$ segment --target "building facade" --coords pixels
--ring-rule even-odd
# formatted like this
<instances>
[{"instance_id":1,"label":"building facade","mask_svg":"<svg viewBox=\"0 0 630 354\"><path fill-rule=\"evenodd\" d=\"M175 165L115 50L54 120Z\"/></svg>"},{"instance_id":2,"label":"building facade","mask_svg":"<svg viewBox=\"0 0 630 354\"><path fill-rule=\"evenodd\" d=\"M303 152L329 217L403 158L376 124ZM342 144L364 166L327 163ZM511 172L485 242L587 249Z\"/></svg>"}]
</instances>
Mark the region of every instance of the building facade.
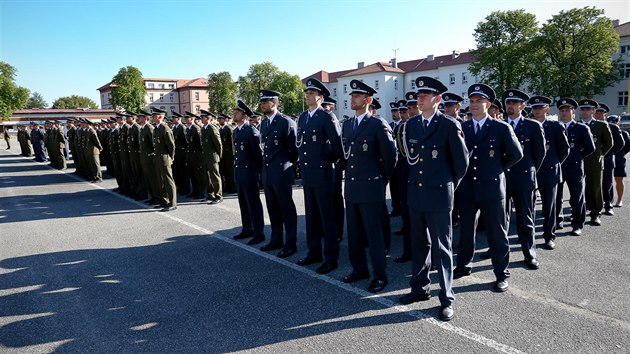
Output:
<instances>
[{"instance_id":1,"label":"building facade","mask_svg":"<svg viewBox=\"0 0 630 354\"><path fill-rule=\"evenodd\" d=\"M607 88L604 95L594 97L598 102L602 102L606 104L610 107L611 111L609 114L623 114L630 113L630 103L629 99L630 85L630 22L628 22L623 24L614 26L616 31L620 37L618 51L617 53L613 55L613 59L621 59L621 80L612 86Z\"/></svg>"}]
</instances>

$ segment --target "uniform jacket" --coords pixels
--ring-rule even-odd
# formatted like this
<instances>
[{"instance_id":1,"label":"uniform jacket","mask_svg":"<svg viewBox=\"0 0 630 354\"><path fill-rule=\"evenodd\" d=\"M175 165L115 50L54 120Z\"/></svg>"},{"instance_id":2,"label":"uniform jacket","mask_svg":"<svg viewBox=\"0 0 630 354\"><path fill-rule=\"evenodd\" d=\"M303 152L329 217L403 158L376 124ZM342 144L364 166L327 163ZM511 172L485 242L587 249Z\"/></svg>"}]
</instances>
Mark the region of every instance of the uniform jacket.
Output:
<instances>
[{"instance_id":1,"label":"uniform jacket","mask_svg":"<svg viewBox=\"0 0 630 354\"><path fill-rule=\"evenodd\" d=\"M117 158L117 157L119 153L119 135L120 129L116 128L111 131L109 139L109 146L110 156Z\"/></svg>"},{"instance_id":2,"label":"uniform jacket","mask_svg":"<svg viewBox=\"0 0 630 354\"><path fill-rule=\"evenodd\" d=\"M119 151L123 153L128 153L129 151L128 139L129 125L125 123L120 126L119 131Z\"/></svg>"},{"instance_id":3,"label":"uniform jacket","mask_svg":"<svg viewBox=\"0 0 630 354\"><path fill-rule=\"evenodd\" d=\"M203 156L204 161L212 163L218 163L221 157L222 151L222 146L219 131L217 126L212 123L208 123L207 126L201 129L201 140Z\"/></svg>"},{"instance_id":4,"label":"uniform jacket","mask_svg":"<svg viewBox=\"0 0 630 354\"><path fill-rule=\"evenodd\" d=\"M140 136L140 128L139 124L135 123L131 125L130 126L128 132L128 140L127 140L129 152L134 153L138 153L140 150L139 144L141 143L139 142Z\"/></svg>"},{"instance_id":5,"label":"uniform jacket","mask_svg":"<svg viewBox=\"0 0 630 354\"><path fill-rule=\"evenodd\" d=\"M335 114L318 107L311 118L308 111L303 112L298 119L296 144L298 148L299 158L299 162L303 185L307 187L315 187L332 186L334 183L334 163L338 161L342 157L343 153L340 134L341 130Z\"/></svg>"},{"instance_id":6,"label":"uniform jacket","mask_svg":"<svg viewBox=\"0 0 630 354\"><path fill-rule=\"evenodd\" d=\"M609 128L610 128L613 140L613 145L611 149L605 154L604 159L604 169L614 169L615 165L615 161L614 157L616 153L623 150L625 145L624 137L622 136L621 129L615 124L609 124Z\"/></svg>"},{"instance_id":7,"label":"uniform jacket","mask_svg":"<svg viewBox=\"0 0 630 354\"><path fill-rule=\"evenodd\" d=\"M185 132L186 128L184 124L181 123L173 127L172 131L174 136L175 142L175 146L177 150L184 150L187 148L187 144Z\"/></svg>"},{"instance_id":8,"label":"uniform jacket","mask_svg":"<svg viewBox=\"0 0 630 354\"><path fill-rule=\"evenodd\" d=\"M455 190L466 172L468 165L468 152L461 128L460 123L438 111L434 115L426 129L423 126L423 116L419 115L409 119L404 127L406 143L403 147L411 164L409 168L408 185L408 206L421 211L447 211L452 210Z\"/></svg>"},{"instance_id":9,"label":"uniform jacket","mask_svg":"<svg viewBox=\"0 0 630 354\"><path fill-rule=\"evenodd\" d=\"M542 124L544 130L546 154L536 176L538 185L552 185L560 183L562 179L561 163L566 159L570 151L570 147L565 130L559 122L550 120L545 120Z\"/></svg>"},{"instance_id":10,"label":"uniform jacket","mask_svg":"<svg viewBox=\"0 0 630 354\"><path fill-rule=\"evenodd\" d=\"M347 119L344 123L342 129L342 137L344 156L346 160L345 175L345 187L344 194L347 201L354 203L369 203L385 201L385 191L386 181L391 177L396 163L397 153L390 126L384 119L374 117L367 113L355 131L354 126L356 118Z\"/></svg>"},{"instance_id":11,"label":"uniform jacket","mask_svg":"<svg viewBox=\"0 0 630 354\"><path fill-rule=\"evenodd\" d=\"M172 160L175 152L174 137L172 131L166 124L162 122L161 124L157 125L154 130L153 141L154 148L156 155L169 155Z\"/></svg>"},{"instance_id":12,"label":"uniform jacket","mask_svg":"<svg viewBox=\"0 0 630 354\"><path fill-rule=\"evenodd\" d=\"M584 159L584 170L603 170L603 156L613 147L613 137L608 123L603 121L598 121L595 119L591 119L588 125L590 129L595 145L595 151Z\"/></svg>"},{"instance_id":13,"label":"uniform jacket","mask_svg":"<svg viewBox=\"0 0 630 354\"><path fill-rule=\"evenodd\" d=\"M261 123L261 128L260 132L263 149L263 182L270 183L274 183L293 179L293 171L291 167L297 162L298 157L298 153L296 145L296 123L290 118L278 111L274 117L272 122L270 123L268 118Z\"/></svg>"},{"instance_id":14,"label":"uniform jacket","mask_svg":"<svg viewBox=\"0 0 630 354\"><path fill-rule=\"evenodd\" d=\"M488 116L480 131L475 135L474 128L474 119L464 122L462 128L469 153L469 165L466 173L459 186L458 192L463 200L479 202L506 199L506 183L504 171L516 164L523 156L521 145L508 124L501 120L492 119Z\"/></svg>"},{"instance_id":15,"label":"uniform jacket","mask_svg":"<svg viewBox=\"0 0 630 354\"><path fill-rule=\"evenodd\" d=\"M93 128L88 128L85 135L85 151L88 153L95 155L99 155L101 150L102 150L102 146L96 132Z\"/></svg>"},{"instance_id":16,"label":"uniform jacket","mask_svg":"<svg viewBox=\"0 0 630 354\"><path fill-rule=\"evenodd\" d=\"M566 129L567 137L570 147L570 152L568 156L562 164L562 173L564 180L570 179L581 178L584 176L584 161L585 157L591 154L595 151L595 144L589 127L585 124L572 121L568 129Z\"/></svg>"},{"instance_id":17,"label":"uniform jacket","mask_svg":"<svg viewBox=\"0 0 630 354\"><path fill-rule=\"evenodd\" d=\"M147 122L140 130L139 147L140 154L148 156L153 156L154 154L153 138L155 127Z\"/></svg>"},{"instance_id":18,"label":"uniform jacket","mask_svg":"<svg viewBox=\"0 0 630 354\"><path fill-rule=\"evenodd\" d=\"M200 154L202 150L201 141L201 128L196 124L192 124L186 128L187 130L186 136L188 152L195 154Z\"/></svg>"},{"instance_id":19,"label":"uniform jacket","mask_svg":"<svg viewBox=\"0 0 630 354\"><path fill-rule=\"evenodd\" d=\"M536 173L539 169L542 163L546 153L545 148L546 144L542 125L538 121L528 118L521 117L518 124L514 127L514 134L519 142L523 153L523 158L506 170L506 186L508 191L534 191L536 184Z\"/></svg>"},{"instance_id":20,"label":"uniform jacket","mask_svg":"<svg viewBox=\"0 0 630 354\"><path fill-rule=\"evenodd\" d=\"M225 159L231 162L234 158L235 151L234 148L234 128L229 124L219 127L220 136L221 140L222 152L221 159Z\"/></svg>"},{"instance_id":21,"label":"uniform jacket","mask_svg":"<svg viewBox=\"0 0 630 354\"><path fill-rule=\"evenodd\" d=\"M246 121L240 128L234 128L233 133L235 156L234 166L235 170L235 181L240 184L248 182L257 184L262 169L263 161L263 155L260 140L260 132Z\"/></svg>"}]
</instances>

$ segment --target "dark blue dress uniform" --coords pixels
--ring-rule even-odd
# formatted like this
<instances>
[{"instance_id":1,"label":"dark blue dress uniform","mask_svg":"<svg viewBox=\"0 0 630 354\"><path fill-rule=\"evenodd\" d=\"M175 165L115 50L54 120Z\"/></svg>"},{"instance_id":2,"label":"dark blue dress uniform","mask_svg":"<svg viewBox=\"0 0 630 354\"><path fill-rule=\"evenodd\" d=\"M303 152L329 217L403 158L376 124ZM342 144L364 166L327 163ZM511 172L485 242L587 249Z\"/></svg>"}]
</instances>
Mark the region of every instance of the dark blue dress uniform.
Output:
<instances>
[{"instance_id":1,"label":"dark blue dress uniform","mask_svg":"<svg viewBox=\"0 0 630 354\"><path fill-rule=\"evenodd\" d=\"M287 249L296 249L297 236L297 212L292 196L292 187L294 179L294 171L293 167L297 162L298 154L296 146L296 123L289 117L277 111L274 116L266 118L261 124L261 141L263 145L263 171L262 180L272 231L268 250L275 249L283 246ZM279 98L279 93L267 90L260 90L261 100ZM286 237L283 243L283 235L286 231Z\"/></svg>"},{"instance_id":2,"label":"dark blue dress uniform","mask_svg":"<svg viewBox=\"0 0 630 354\"><path fill-rule=\"evenodd\" d=\"M234 237L238 239L253 237L252 244L263 241L265 237L263 229L264 227L263 210L258 185L258 181L262 170L263 160L262 148L260 142L260 132L246 121L241 126L233 129L235 158L234 165L234 176L237 188L238 198L242 224L242 228L241 233ZM238 106L233 109L242 111L248 116L252 114L251 110L240 100L238 100Z\"/></svg>"},{"instance_id":3,"label":"dark blue dress uniform","mask_svg":"<svg viewBox=\"0 0 630 354\"><path fill-rule=\"evenodd\" d=\"M335 209L331 196L334 192L335 180L335 174L334 163L343 157L340 134L340 127L335 115L319 107L312 112L306 111L301 114L298 120L298 130L296 144L299 154L299 164L302 174L306 219L306 233L308 248L307 260L318 261L322 259L322 238L323 242L324 266L318 269L318 273L326 273L336 268L339 254L338 236L335 216L331 211ZM316 90L326 96L329 92L320 82L314 79L308 79L306 90Z\"/></svg>"},{"instance_id":4,"label":"dark blue dress uniform","mask_svg":"<svg viewBox=\"0 0 630 354\"><path fill-rule=\"evenodd\" d=\"M411 247L411 224L408 203L408 198L407 194L408 188L407 184L410 166L406 158L406 153L404 152L403 137L403 132L405 129L406 121L402 121L395 124L393 131L393 135L395 139L398 152L394 175L398 178L400 189L400 202L402 223L403 245L403 253L399 257L395 258L395 262L399 263L403 263L411 260L411 256L412 252Z\"/></svg>"},{"instance_id":5,"label":"dark blue dress uniform","mask_svg":"<svg viewBox=\"0 0 630 354\"><path fill-rule=\"evenodd\" d=\"M626 160L625 156L630 150L630 133L625 130L621 130L621 133L624 140L624 148L620 151L615 154L614 159L614 177L627 177L626 168ZM615 125L619 122L619 116L614 115L607 117L608 122ZM614 206L621 206L622 201L617 195L617 204Z\"/></svg>"},{"instance_id":6,"label":"dark blue dress uniform","mask_svg":"<svg viewBox=\"0 0 630 354\"><path fill-rule=\"evenodd\" d=\"M542 126L538 121L520 116L515 121L508 117L505 121L511 125L523 151L523 158L506 170L506 214L509 223L513 203L516 213L516 226L519 242L528 267L535 269L539 267L536 254L535 234L534 211L533 199L536 186L536 173L539 169L545 156L545 140ZM505 101L516 101L520 103L527 101L530 96L520 91L512 89L504 91Z\"/></svg>"},{"instance_id":7,"label":"dark blue dress uniform","mask_svg":"<svg viewBox=\"0 0 630 354\"><path fill-rule=\"evenodd\" d=\"M40 128L35 128L31 130L30 136L31 142L33 146L35 161L40 162L45 162L47 159L45 148L44 140L45 136L45 131Z\"/></svg>"},{"instance_id":8,"label":"dark blue dress uniform","mask_svg":"<svg viewBox=\"0 0 630 354\"><path fill-rule=\"evenodd\" d=\"M615 164L615 154L623 150L625 145L625 142L620 129L616 124L608 122L613 140L613 146L604 156L604 167L602 177L602 190L605 215L613 215L613 184ZM606 104L600 103L595 111L609 113L609 108Z\"/></svg>"},{"instance_id":9,"label":"dark blue dress uniform","mask_svg":"<svg viewBox=\"0 0 630 354\"><path fill-rule=\"evenodd\" d=\"M454 293L452 289L453 273L451 212L453 208L455 190L466 172L468 165L468 153L459 122L437 111L432 117L425 118L422 114L411 118L405 124L404 138L406 158L410 166L407 187L407 200L411 222L412 268L412 277L410 281L412 293L419 294L429 294L431 282L429 276L433 258L435 260L441 289L439 295L440 302L443 307L451 305L454 300ZM415 81L419 92L430 92L440 94L447 89L440 81L427 77L420 77ZM432 256L432 244L436 254Z\"/></svg>"},{"instance_id":10,"label":"dark blue dress uniform","mask_svg":"<svg viewBox=\"0 0 630 354\"><path fill-rule=\"evenodd\" d=\"M561 164L567 157L570 151L570 147L567 139L566 132L562 125L556 121L545 119L542 124L544 130L546 155L536 175L538 190L541 197L543 220L543 237L547 248L553 248L553 242L556 237L556 226L557 222L556 199L558 185L562 180L562 175ZM548 106L551 102L551 98L540 96L530 97L529 101L533 109L539 106Z\"/></svg>"},{"instance_id":11,"label":"dark blue dress uniform","mask_svg":"<svg viewBox=\"0 0 630 354\"><path fill-rule=\"evenodd\" d=\"M504 281L511 275L508 269L509 263L509 242L507 236L506 203L506 180L504 171L518 162L523 156L521 145L508 124L503 121L486 116L485 121L476 134L475 128L476 120L472 119L463 123L462 128L469 153L469 167L458 188L458 193L460 213L460 239L457 258L457 266L454 272L454 279L471 273L475 247L475 239L478 210L485 224L494 272L498 282ZM486 97L491 103L494 99L494 90L482 84L474 84L469 89L469 97L476 95Z\"/></svg>"},{"instance_id":12,"label":"dark blue dress uniform","mask_svg":"<svg viewBox=\"0 0 630 354\"><path fill-rule=\"evenodd\" d=\"M396 161L396 149L390 128L385 120L371 116L369 112L361 118L360 125L356 117L345 121L342 128L342 139L344 146L344 156L346 160L344 197L346 204L346 215L349 257L353 270L352 274L344 278L344 282L350 282L369 277L365 248L368 244L372 264L374 280L368 289L382 288L387 284L385 239L382 233L383 205L385 198L385 184L382 180L391 178ZM352 93L362 93L372 96L376 91L367 85L357 80L351 80Z\"/></svg>"},{"instance_id":13,"label":"dark blue dress uniform","mask_svg":"<svg viewBox=\"0 0 630 354\"><path fill-rule=\"evenodd\" d=\"M584 124L571 120L570 122L560 123L565 127L568 141L570 146L570 153L561 165L563 180L558 186L556 202L558 228L562 227L563 217L562 200L563 202L563 186L566 184L570 194L571 220L572 234L579 235L584 226L586 214L584 194L585 190L584 179L584 158L595 151L594 141L589 128ZM577 108L577 102L570 98L562 98L555 103L558 108L566 106Z\"/></svg>"}]
</instances>

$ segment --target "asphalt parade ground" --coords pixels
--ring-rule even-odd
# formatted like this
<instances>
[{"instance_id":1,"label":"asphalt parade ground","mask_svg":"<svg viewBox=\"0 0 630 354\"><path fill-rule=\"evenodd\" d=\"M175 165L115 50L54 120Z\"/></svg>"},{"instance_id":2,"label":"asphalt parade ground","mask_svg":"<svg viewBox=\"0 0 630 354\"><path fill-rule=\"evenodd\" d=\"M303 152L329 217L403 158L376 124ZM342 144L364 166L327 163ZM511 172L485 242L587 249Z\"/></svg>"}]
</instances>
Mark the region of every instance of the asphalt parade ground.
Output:
<instances>
[{"instance_id":1,"label":"asphalt parade ground","mask_svg":"<svg viewBox=\"0 0 630 354\"><path fill-rule=\"evenodd\" d=\"M569 236L566 228L558 233L555 251L543 250L541 237L537 238L540 270L529 270L524 263L513 225L510 231L511 246L510 287L506 294L491 291L494 278L489 260L481 260L478 254L486 249L485 233L479 234L473 275L455 280L455 318L447 323L439 321L438 285L433 283L431 300L406 306L398 305L397 298L407 292L412 263L398 264L392 260L402 252L402 237L394 235L388 265L389 286L380 294L367 293L368 280L346 285L340 280L350 272L346 239L342 240L339 269L323 276L315 272L317 265L302 267L294 263L307 254L303 194L297 186L293 193L298 212L298 253L284 260L263 251L231 238L241 230L236 196L227 196L222 204L210 205L179 197L176 211L165 213L111 191L116 185L111 177L96 185L72 176L73 166L62 172L18 155L17 148L0 151L0 353L60 352L65 353L249 352L468 353L630 353L630 200L612 216L602 216L602 227L586 226L581 237ZM400 230L401 218L392 218L392 230ZM267 239L271 233L265 209ZM537 219L537 236L542 221Z\"/></svg>"}]
</instances>

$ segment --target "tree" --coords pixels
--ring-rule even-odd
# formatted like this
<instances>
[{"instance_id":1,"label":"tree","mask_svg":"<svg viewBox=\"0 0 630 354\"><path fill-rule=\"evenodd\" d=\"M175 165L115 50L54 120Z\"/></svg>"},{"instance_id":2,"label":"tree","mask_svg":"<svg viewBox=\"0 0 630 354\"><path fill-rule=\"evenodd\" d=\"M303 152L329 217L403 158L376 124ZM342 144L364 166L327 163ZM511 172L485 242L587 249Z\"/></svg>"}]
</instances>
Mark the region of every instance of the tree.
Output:
<instances>
[{"instance_id":1,"label":"tree","mask_svg":"<svg viewBox=\"0 0 630 354\"><path fill-rule=\"evenodd\" d=\"M87 97L75 95L67 96L61 97L55 100L52 105L52 108L57 109L71 109L90 108L94 109L98 108L97 104L94 101Z\"/></svg>"},{"instance_id":2,"label":"tree","mask_svg":"<svg viewBox=\"0 0 630 354\"><path fill-rule=\"evenodd\" d=\"M29 94L29 90L25 88L15 85L15 77L17 70L12 66L6 62L0 61L0 113L3 120L10 118L15 110L22 109L26 107Z\"/></svg>"},{"instance_id":3,"label":"tree","mask_svg":"<svg viewBox=\"0 0 630 354\"><path fill-rule=\"evenodd\" d=\"M586 7L579 9L572 9L555 15L543 25L537 40L545 54L546 62L538 68L540 73L541 80L535 85L538 91L553 97L567 96L577 98L590 97L604 93L605 88L619 80L618 61L612 61L611 56L618 51L619 38L610 19L603 16L603 11L592 7Z\"/></svg>"},{"instance_id":4,"label":"tree","mask_svg":"<svg viewBox=\"0 0 630 354\"><path fill-rule=\"evenodd\" d=\"M121 68L117 74L112 80L112 86L114 86L111 93L111 105L117 110L122 110L136 112L145 107L145 101L146 91L144 86L144 82L142 74L139 69L132 66L126 66L128 67Z\"/></svg>"},{"instance_id":5,"label":"tree","mask_svg":"<svg viewBox=\"0 0 630 354\"><path fill-rule=\"evenodd\" d=\"M298 115L305 110L305 101L303 89L303 85L298 75L292 75L283 71L275 75L269 87L272 90L283 93L280 100L280 110L284 113Z\"/></svg>"},{"instance_id":6,"label":"tree","mask_svg":"<svg viewBox=\"0 0 630 354\"><path fill-rule=\"evenodd\" d=\"M42 95L37 92L33 92L29 98L28 99L26 106L26 108L32 109L35 108L45 108L49 105L48 104L44 99Z\"/></svg>"},{"instance_id":7,"label":"tree","mask_svg":"<svg viewBox=\"0 0 630 354\"><path fill-rule=\"evenodd\" d=\"M209 108L212 111L229 114L229 109L236 106L236 99L238 92L238 84L232 80L232 78L229 72L221 72L208 74L208 81Z\"/></svg>"},{"instance_id":8,"label":"tree","mask_svg":"<svg viewBox=\"0 0 630 354\"><path fill-rule=\"evenodd\" d=\"M251 66L246 76L239 77L239 94L241 98L249 106L253 108L257 107L259 102L259 89L269 89L281 93L279 109L286 114L298 114L304 110L304 95L302 85L299 76L290 74L280 70L270 62L259 63Z\"/></svg>"},{"instance_id":9,"label":"tree","mask_svg":"<svg viewBox=\"0 0 630 354\"><path fill-rule=\"evenodd\" d=\"M534 69L542 59L541 52L534 40L539 32L535 15L528 13L523 10L514 10L510 11L497 11L493 12L485 18L485 22L479 22L475 30L474 35L478 48L472 52L477 60L469 66L469 70L483 82L495 88L497 95L501 95L504 90L510 88L518 88L525 89L537 74Z\"/></svg>"}]
</instances>

